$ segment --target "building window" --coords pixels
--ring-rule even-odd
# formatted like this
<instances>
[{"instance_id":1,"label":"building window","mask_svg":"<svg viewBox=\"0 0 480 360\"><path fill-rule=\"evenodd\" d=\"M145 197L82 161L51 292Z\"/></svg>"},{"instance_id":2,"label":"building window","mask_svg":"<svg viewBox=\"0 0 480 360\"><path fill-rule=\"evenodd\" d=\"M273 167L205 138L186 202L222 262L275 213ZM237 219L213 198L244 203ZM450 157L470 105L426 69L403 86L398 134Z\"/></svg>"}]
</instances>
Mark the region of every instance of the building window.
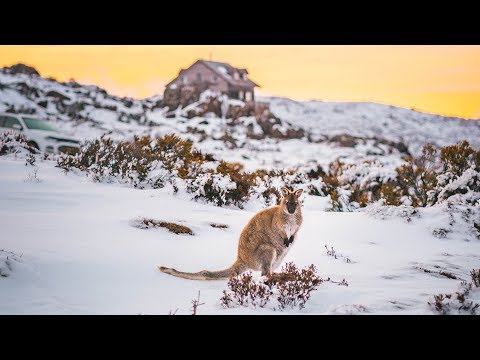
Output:
<instances>
[{"instance_id":1,"label":"building window","mask_svg":"<svg viewBox=\"0 0 480 360\"><path fill-rule=\"evenodd\" d=\"M245 100L247 101L251 101L252 99L252 92L248 91L245 93Z\"/></svg>"},{"instance_id":2,"label":"building window","mask_svg":"<svg viewBox=\"0 0 480 360\"><path fill-rule=\"evenodd\" d=\"M201 75L202 74L198 73L197 72L196 77L197 82L201 82L202 78L201 80Z\"/></svg>"},{"instance_id":3,"label":"building window","mask_svg":"<svg viewBox=\"0 0 480 360\"><path fill-rule=\"evenodd\" d=\"M239 93L239 99L242 100L244 99L244 91L240 90Z\"/></svg>"},{"instance_id":4,"label":"building window","mask_svg":"<svg viewBox=\"0 0 480 360\"><path fill-rule=\"evenodd\" d=\"M242 74L242 79L245 80L247 80L247 74L245 73Z\"/></svg>"},{"instance_id":5,"label":"building window","mask_svg":"<svg viewBox=\"0 0 480 360\"><path fill-rule=\"evenodd\" d=\"M187 84L187 77L183 76L182 79L182 84Z\"/></svg>"},{"instance_id":6,"label":"building window","mask_svg":"<svg viewBox=\"0 0 480 360\"><path fill-rule=\"evenodd\" d=\"M240 79L239 78L239 76L238 72L234 72L233 74L233 78L236 80Z\"/></svg>"}]
</instances>

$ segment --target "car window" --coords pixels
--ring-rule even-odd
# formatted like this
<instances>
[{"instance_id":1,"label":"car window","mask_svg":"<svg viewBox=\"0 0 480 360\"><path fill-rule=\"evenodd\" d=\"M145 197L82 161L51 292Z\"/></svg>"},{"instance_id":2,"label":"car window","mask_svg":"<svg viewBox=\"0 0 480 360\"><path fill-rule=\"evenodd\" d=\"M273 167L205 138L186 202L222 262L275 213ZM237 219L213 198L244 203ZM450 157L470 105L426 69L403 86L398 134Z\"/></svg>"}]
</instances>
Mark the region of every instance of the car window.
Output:
<instances>
[{"instance_id":1,"label":"car window","mask_svg":"<svg viewBox=\"0 0 480 360\"><path fill-rule=\"evenodd\" d=\"M20 129L23 129L23 127L19 121L19 120L13 117L9 116L2 116L3 120L3 127L9 128L13 128L13 127L14 124L18 124L20 127Z\"/></svg>"},{"instance_id":2,"label":"car window","mask_svg":"<svg viewBox=\"0 0 480 360\"><path fill-rule=\"evenodd\" d=\"M6 126L4 124L6 120L6 119L11 118L10 116L0 115L0 127Z\"/></svg>"},{"instance_id":3,"label":"car window","mask_svg":"<svg viewBox=\"0 0 480 360\"><path fill-rule=\"evenodd\" d=\"M22 117L27 127L27 128L37 130L55 131L57 130L53 127L47 122L43 120L33 118L23 117Z\"/></svg>"}]
</instances>

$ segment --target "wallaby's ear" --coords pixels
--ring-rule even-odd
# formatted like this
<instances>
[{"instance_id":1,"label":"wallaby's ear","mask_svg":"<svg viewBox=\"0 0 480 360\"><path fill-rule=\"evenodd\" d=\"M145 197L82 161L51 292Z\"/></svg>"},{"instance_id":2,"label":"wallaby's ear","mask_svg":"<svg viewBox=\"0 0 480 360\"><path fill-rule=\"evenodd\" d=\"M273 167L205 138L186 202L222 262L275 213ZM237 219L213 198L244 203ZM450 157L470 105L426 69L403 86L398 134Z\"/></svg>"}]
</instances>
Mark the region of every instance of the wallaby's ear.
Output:
<instances>
[{"instance_id":1,"label":"wallaby's ear","mask_svg":"<svg viewBox=\"0 0 480 360\"><path fill-rule=\"evenodd\" d=\"M300 197L300 196L303 192L305 190L301 189L297 189L299 190L294 191L294 193L297 198Z\"/></svg>"},{"instance_id":2,"label":"wallaby's ear","mask_svg":"<svg viewBox=\"0 0 480 360\"><path fill-rule=\"evenodd\" d=\"M282 196L285 197L290 193L289 189L285 187L282 187L281 190Z\"/></svg>"}]
</instances>

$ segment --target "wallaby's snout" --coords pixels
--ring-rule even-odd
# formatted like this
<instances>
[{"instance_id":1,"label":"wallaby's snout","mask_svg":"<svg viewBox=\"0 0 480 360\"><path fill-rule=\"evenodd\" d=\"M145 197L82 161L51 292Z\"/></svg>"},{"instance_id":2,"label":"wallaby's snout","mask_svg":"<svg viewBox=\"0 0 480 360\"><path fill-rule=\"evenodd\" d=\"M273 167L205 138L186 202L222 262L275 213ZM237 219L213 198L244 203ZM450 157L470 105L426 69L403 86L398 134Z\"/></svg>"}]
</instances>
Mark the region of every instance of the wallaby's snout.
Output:
<instances>
[{"instance_id":1,"label":"wallaby's snout","mask_svg":"<svg viewBox=\"0 0 480 360\"><path fill-rule=\"evenodd\" d=\"M288 199L286 203L287 209L290 214L294 214L296 209L297 205L296 201L292 199Z\"/></svg>"}]
</instances>

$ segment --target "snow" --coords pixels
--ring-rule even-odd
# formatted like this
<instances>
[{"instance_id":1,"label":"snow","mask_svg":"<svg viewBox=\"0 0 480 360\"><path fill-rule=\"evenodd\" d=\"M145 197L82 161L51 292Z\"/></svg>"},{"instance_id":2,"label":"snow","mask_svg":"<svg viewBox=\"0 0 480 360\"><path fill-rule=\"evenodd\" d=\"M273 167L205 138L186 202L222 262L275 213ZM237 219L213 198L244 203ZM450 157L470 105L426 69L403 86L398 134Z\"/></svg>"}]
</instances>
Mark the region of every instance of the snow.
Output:
<instances>
[{"instance_id":1,"label":"snow","mask_svg":"<svg viewBox=\"0 0 480 360\"><path fill-rule=\"evenodd\" d=\"M9 104L14 103L18 103L26 106L31 105L36 105L35 103L28 99L27 99L17 92L11 89L5 88L7 89L0 89L0 112L3 112L7 110Z\"/></svg>"},{"instance_id":2,"label":"snow","mask_svg":"<svg viewBox=\"0 0 480 360\"><path fill-rule=\"evenodd\" d=\"M462 119L418 112L408 109L382 104L365 102L361 103L351 102L322 102L318 101L300 102L283 98L263 98L264 102L269 102L272 112L282 119L310 131L319 138L326 135L330 136L344 134L366 137L379 137L395 141L404 141L413 152L418 152L425 143L430 142L438 146L445 146L467 138L475 148L480 146L480 121L466 121Z\"/></svg>"},{"instance_id":3,"label":"snow","mask_svg":"<svg viewBox=\"0 0 480 360\"><path fill-rule=\"evenodd\" d=\"M225 75L228 75L228 72L226 68L222 66L217 66L217 70L221 73Z\"/></svg>"},{"instance_id":4,"label":"snow","mask_svg":"<svg viewBox=\"0 0 480 360\"><path fill-rule=\"evenodd\" d=\"M172 189L167 187L160 190L139 190L116 184L94 183L83 175L72 172L65 174L50 161L37 161L39 182L24 181L34 168L26 165L24 160L9 155L0 157L0 251L0 266L5 269L6 251L17 254L9 257L11 269L6 277L0 277L0 314L166 314L178 308L177 314L190 314L191 301L200 290L200 300L206 304L198 308L198 314L275 314L279 312L269 308L223 308L219 300L226 287L226 281L195 281L176 278L159 272L156 266L164 265L187 271L225 268L235 261L239 233L256 211L223 208L191 201L185 194L174 195ZM328 283L321 284L302 310L286 308L285 313L340 314L434 314L428 303L434 294L456 291L460 281L422 271L417 268L440 269L451 272L461 279L468 279L470 270L478 267L480 256L479 240L465 241L463 234L452 233L444 239L433 236L429 227L435 215L426 211L409 221L396 216L386 217L382 220L366 212L340 213L321 211L319 205L325 198L306 196L303 208L304 220L298 239L283 262L294 261L299 268L314 263L320 275L338 281L347 280L349 287ZM131 226L131 221L140 217L171 221L191 227L195 235L176 235L164 229L140 229ZM325 245L352 262L326 255ZM219 229L209 226L212 222L228 224L229 228Z\"/></svg>"},{"instance_id":5,"label":"snow","mask_svg":"<svg viewBox=\"0 0 480 360\"><path fill-rule=\"evenodd\" d=\"M157 265L171 266L183 271L216 270L230 266L235 259L240 232L251 217L265 206L264 198L252 196L242 209L222 207L191 200L196 194L187 194L181 186L177 193L167 181L163 189L133 189L125 182L98 183L76 170L66 174L52 162L37 155L36 167L25 165L26 149L0 157L0 303L0 314L166 314L178 308L178 314L190 314L191 301L201 291L200 314L278 314L272 309L236 308L224 309L219 301L227 281L200 282L174 278L158 271ZM480 121L466 121L375 103L303 102L280 98L265 98L274 114L282 120L273 127L284 133L299 126L309 135L301 139L248 138L248 128L259 138L264 132L255 117L241 117L233 122L210 113L187 120L186 111L194 109L213 95L222 102L222 115L226 114L229 106L244 106L243 102L205 91L198 102L173 110L174 118L166 118L168 108L160 108L161 94L141 100L112 97L96 86L57 82L35 76L5 74L0 72L0 110L34 111L35 116L44 117L63 132L84 140L106 135L116 140L129 140L135 135L162 136L170 132L194 142L196 148L221 160L241 163L247 171L262 169L316 169L319 164L324 168L337 159L346 164L340 179L363 186L394 177L396 167L404 163L405 153L379 139L405 143L414 155L427 142L442 146L466 139L477 149L480 145ZM321 284L304 309L286 309L286 313L335 314L435 314L428 304L435 294L455 292L461 280L469 280L470 269L479 268L480 241L474 235L474 220L480 216L477 192L472 184L480 175L471 168L458 178L446 177L440 205L417 210L406 204L395 208L377 203L360 210L352 204L344 204L343 208L353 212L333 212L330 196L302 196L304 221L297 240L283 263L293 260L298 267L315 264L321 277L338 281L347 280L349 287L328 283ZM131 225L140 218L172 221L192 228L194 235L175 235L164 229L140 229ZM225 190L237 186L228 176L201 176L191 184L201 191L203 182L210 181L214 187ZM257 194L271 187L279 189L283 184L281 178L274 178L254 186ZM331 141L332 136L345 134L358 137L356 145L346 146ZM71 100L62 104L45 97L50 89L68 95ZM150 173L152 181L170 176L159 166ZM437 274L439 269L457 275L458 281ZM339 202L343 203L351 190L339 189ZM327 255L325 245L339 253L338 259ZM227 230L210 227L211 222L228 224ZM311 183L320 190L323 180L318 179ZM214 169L219 162L211 162L204 166ZM46 109L38 104L47 100ZM223 141L227 134L233 141ZM455 190L457 195L443 194ZM419 268L433 270L429 274Z\"/></svg>"}]
</instances>

